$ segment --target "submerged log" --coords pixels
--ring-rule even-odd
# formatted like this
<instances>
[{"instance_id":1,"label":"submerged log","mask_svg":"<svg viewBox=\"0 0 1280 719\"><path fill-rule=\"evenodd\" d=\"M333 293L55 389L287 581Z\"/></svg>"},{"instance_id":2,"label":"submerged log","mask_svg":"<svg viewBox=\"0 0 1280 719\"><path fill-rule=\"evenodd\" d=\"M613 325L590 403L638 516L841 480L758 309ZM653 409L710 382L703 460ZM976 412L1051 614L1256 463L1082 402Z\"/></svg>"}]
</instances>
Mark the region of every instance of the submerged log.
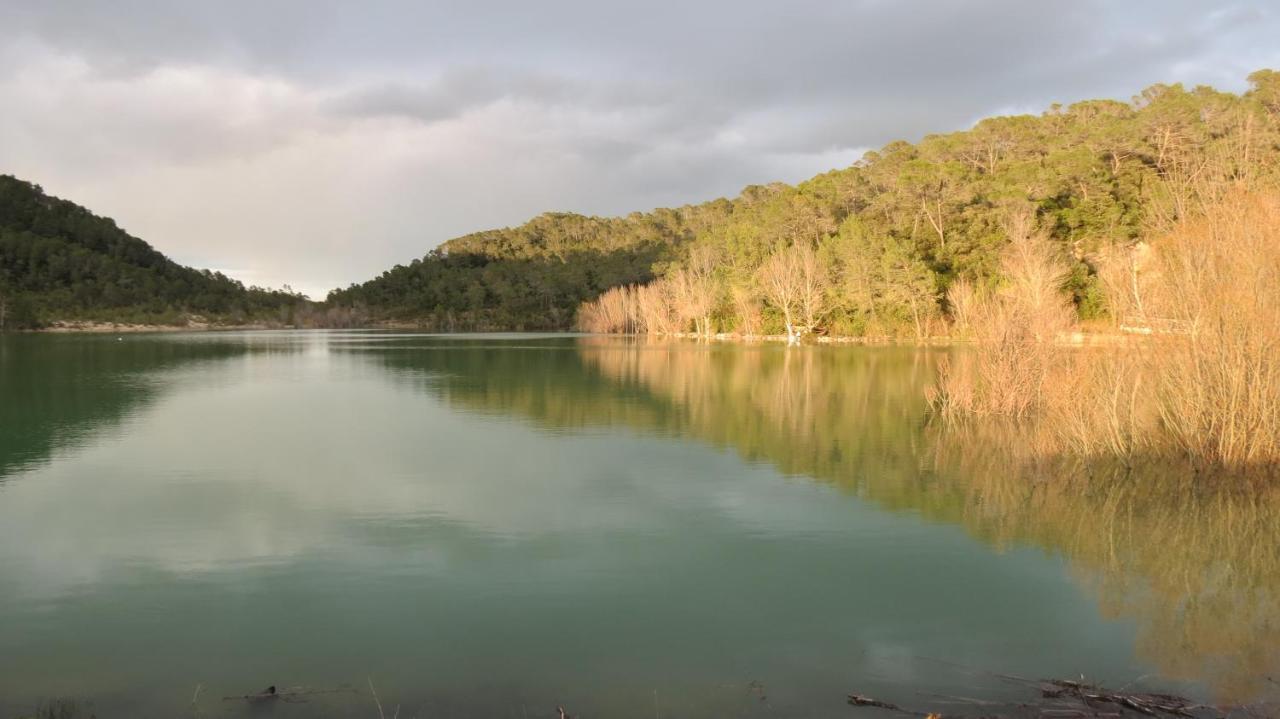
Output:
<instances>
[{"instance_id":1,"label":"submerged log","mask_svg":"<svg viewBox=\"0 0 1280 719\"><path fill-rule=\"evenodd\" d=\"M869 706L895 710L901 709L896 705L878 700L858 694L850 694L848 697L848 702L853 705L862 706Z\"/></svg>"}]
</instances>

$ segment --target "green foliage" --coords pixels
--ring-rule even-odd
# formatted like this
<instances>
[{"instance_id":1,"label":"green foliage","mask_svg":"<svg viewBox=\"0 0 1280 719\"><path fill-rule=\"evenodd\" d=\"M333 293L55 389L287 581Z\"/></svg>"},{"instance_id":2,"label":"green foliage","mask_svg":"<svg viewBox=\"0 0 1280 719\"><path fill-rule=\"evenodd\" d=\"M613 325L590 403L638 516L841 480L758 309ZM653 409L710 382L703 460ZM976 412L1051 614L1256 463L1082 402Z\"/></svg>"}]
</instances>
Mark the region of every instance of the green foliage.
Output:
<instances>
[{"instance_id":1,"label":"green foliage","mask_svg":"<svg viewBox=\"0 0 1280 719\"><path fill-rule=\"evenodd\" d=\"M706 244L719 260L720 304L714 312L718 326L737 326L730 298L745 291L759 293L752 277L770 254L795 243L817 245L830 289L824 320L830 329L864 331L883 324L916 325L938 310L944 289L961 277L986 287L998 283L1000 252L1009 240L1004 224L1012 209L1030 207L1063 259L1075 267L1067 286L1082 318L1100 316L1104 307L1093 268L1097 254L1114 244L1131 243L1151 227L1171 222L1193 207L1197 182L1277 180L1280 162L1280 73L1265 69L1249 76L1254 89L1242 96L1177 85L1154 85L1129 103L1103 99L1053 107L1039 116L992 117L965 131L927 137L915 144L899 141L869 153L851 167L822 174L795 187L779 184L748 187L735 199L608 219L560 213L543 215L519 227L479 233L456 239L408 267L399 266L369 282L331 293L331 305L364 308L373 316L456 326L562 328L570 325L576 304L615 286L644 282L680 270L690 243ZM773 314L766 306L763 321L772 327Z\"/></svg>"},{"instance_id":2,"label":"green foliage","mask_svg":"<svg viewBox=\"0 0 1280 719\"><path fill-rule=\"evenodd\" d=\"M188 315L200 315L215 321L242 322L269 317L275 320L284 309L306 302L294 293L248 288L222 274L180 266L143 241L129 235L108 218L99 217L73 203L47 196L38 186L0 174L0 303L8 301L7 329L31 328L47 321L76 319L163 324L183 323Z\"/></svg>"},{"instance_id":3,"label":"green foliage","mask_svg":"<svg viewBox=\"0 0 1280 719\"><path fill-rule=\"evenodd\" d=\"M33 305L29 297L25 295L14 295L12 299L4 299L0 301L4 306L0 308L0 330L23 330L38 329L41 325Z\"/></svg>"}]
</instances>

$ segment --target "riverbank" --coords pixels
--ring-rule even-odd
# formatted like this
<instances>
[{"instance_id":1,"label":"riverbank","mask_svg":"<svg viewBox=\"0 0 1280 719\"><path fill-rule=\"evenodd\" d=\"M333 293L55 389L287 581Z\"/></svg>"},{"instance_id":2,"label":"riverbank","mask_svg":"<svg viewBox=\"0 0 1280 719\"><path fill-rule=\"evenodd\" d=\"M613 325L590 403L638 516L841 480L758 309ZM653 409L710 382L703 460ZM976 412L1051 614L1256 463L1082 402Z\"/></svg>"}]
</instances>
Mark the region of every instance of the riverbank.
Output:
<instances>
[{"instance_id":1,"label":"riverbank","mask_svg":"<svg viewBox=\"0 0 1280 719\"><path fill-rule=\"evenodd\" d=\"M194 321L179 325L162 325L118 322L59 320L29 332L39 333L139 333L201 331L267 330L272 329L292 329L286 325L275 325L263 323L226 325Z\"/></svg>"},{"instance_id":2,"label":"riverbank","mask_svg":"<svg viewBox=\"0 0 1280 719\"><path fill-rule=\"evenodd\" d=\"M28 332L58 334L85 333L144 333L310 329L337 329L268 323L224 324L194 321L179 325L163 325L121 322L60 320ZM851 346L908 345L928 347L941 347L971 344L972 339L949 334L923 337L886 336L807 335L801 343L810 344ZM1061 346L1081 347L1090 346L1114 346L1142 342L1151 334L1124 328L1118 329L1081 328L1060 334L1055 343ZM755 343L785 343L789 340L785 334L747 334L724 332L708 335L686 332L632 336L724 342ZM439 331L432 328L408 322L384 322L342 329L370 330ZM521 330L485 330L497 332L517 332ZM464 332L456 333L442 332L442 334L468 334Z\"/></svg>"},{"instance_id":3,"label":"riverbank","mask_svg":"<svg viewBox=\"0 0 1280 719\"><path fill-rule=\"evenodd\" d=\"M806 335L800 342L807 344L844 345L888 345L951 346L971 344L975 341L971 338L948 334L927 336L922 338L895 336ZM1058 334L1054 343L1061 346L1081 347L1086 346L1120 346L1142 342L1151 336L1151 332L1138 332L1126 329L1079 328ZM788 343L788 337L784 334L764 334L716 333L709 335L694 333L663 333L650 335L633 335L666 338L688 339L723 342L762 343Z\"/></svg>"},{"instance_id":4,"label":"riverbank","mask_svg":"<svg viewBox=\"0 0 1280 719\"><path fill-rule=\"evenodd\" d=\"M80 320L55 320L35 329L14 331L20 332L62 334L79 333L149 333L172 332L235 331L325 329L425 331L441 332L428 326L404 322L384 322L350 326L345 324L340 326L321 324L304 325L264 322L231 324L217 323L200 320L191 320L184 324L157 324ZM511 332L520 330L484 330L495 332Z\"/></svg>"}]
</instances>

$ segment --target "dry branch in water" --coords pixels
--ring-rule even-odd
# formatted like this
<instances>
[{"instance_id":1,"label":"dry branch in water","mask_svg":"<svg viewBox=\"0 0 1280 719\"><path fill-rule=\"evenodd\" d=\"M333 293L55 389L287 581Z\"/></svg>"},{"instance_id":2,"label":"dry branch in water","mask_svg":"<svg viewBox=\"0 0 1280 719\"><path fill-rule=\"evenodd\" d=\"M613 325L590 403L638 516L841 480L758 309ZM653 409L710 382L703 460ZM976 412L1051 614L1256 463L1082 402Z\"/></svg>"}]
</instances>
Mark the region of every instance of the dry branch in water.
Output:
<instances>
[{"instance_id":1,"label":"dry branch in water","mask_svg":"<svg viewBox=\"0 0 1280 719\"><path fill-rule=\"evenodd\" d=\"M1200 717L1221 717L1243 707L1210 707L1178 695L1159 693L1112 691L1082 681L1051 679L1034 682L1017 677L1005 677L1018 682L1038 685L1040 698L1055 703L1031 702L1008 706L1016 709L1013 716L1064 716L1123 717L1128 712L1151 717L1179 717L1185 719ZM853 706L877 708L897 713L934 719L941 719L944 715L904 708L896 704L854 693L847 696L847 702ZM1000 702L954 697L960 702L986 707L1000 706ZM1114 706L1118 711L1108 712L1101 710L1099 704ZM946 714L945 717L961 717L966 715ZM1001 716L985 712L979 716Z\"/></svg>"}]
</instances>

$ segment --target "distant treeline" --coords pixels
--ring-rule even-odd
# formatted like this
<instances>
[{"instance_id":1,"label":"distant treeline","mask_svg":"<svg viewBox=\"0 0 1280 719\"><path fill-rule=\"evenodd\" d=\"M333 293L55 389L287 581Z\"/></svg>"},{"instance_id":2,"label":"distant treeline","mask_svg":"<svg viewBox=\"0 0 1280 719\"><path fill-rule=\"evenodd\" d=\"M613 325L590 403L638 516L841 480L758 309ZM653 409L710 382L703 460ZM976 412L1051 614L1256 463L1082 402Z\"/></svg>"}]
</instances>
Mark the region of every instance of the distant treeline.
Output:
<instances>
[{"instance_id":1,"label":"distant treeline","mask_svg":"<svg viewBox=\"0 0 1280 719\"><path fill-rule=\"evenodd\" d=\"M73 203L46 195L39 186L5 175L0 175L0 329L30 329L52 320L94 320L156 324L183 324L194 314L215 323L266 321L291 323L298 306L307 304L304 297L290 292L248 287L220 273L180 266L143 241L118 228L113 220L98 216Z\"/></svg>"},{"instance_id":2,"label":"distant treeline","mask_svg":"<svg viewBox=\"0 0 1280 719\"><path fill-rule=\"evenodd\" d=\"M789 318L794 330L851 334L922 333L946 307L946 291L960 278L982 286L996 284L1009 216L1032 213L1070 268L1066 284L1080 318L1105 315L1096 258L1115 246L1132 244L1153 227L1166 227L1196 202L1194 187L1208 177L1255 181L1280 174L1280 73L1264 69L1249 76L1253 88L1243 95L1172 85L1151 86L1130 102L1100 100L1053 107L1040 116L991 117L967 131L927 137L918 143L894 142L845 169L823 174L795 187L779 184L748 187L738 198L609 219L561 213L542 215L519 227L483 232L455 239L407 266L396 266L376 279L329 293L328 304L378 320L396 320L446 328L562 329L574 323L597 331L783 332ZM580 305L616 288L634 285L644 292L617 290L601 304Z\"/></svg>"}]
</instances>

